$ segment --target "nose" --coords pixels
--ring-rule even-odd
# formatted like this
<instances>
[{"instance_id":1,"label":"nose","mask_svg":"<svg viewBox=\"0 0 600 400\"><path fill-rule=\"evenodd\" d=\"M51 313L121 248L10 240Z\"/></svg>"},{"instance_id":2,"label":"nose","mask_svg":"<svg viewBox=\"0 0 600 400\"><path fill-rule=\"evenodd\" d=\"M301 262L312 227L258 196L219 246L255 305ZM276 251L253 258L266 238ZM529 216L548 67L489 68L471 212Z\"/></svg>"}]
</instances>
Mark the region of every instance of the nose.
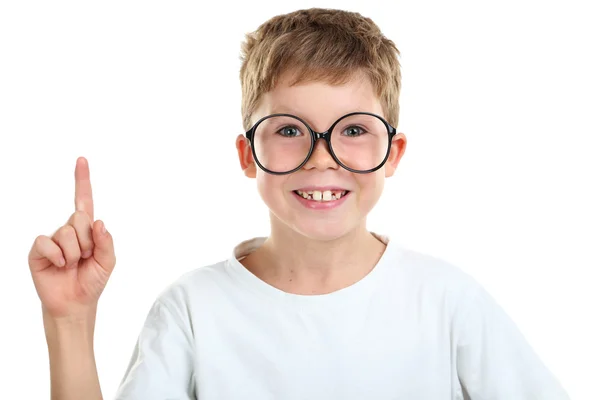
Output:
<instances>
[{"instance_id":1,"label":"nose","mask_svg":"<svg viewBox=\"0 0 600 400\"><path fill-rule=\"evenodd\" d=\"M335 160L331 154L328 147L326 140L322 138L318 138L316 142L311 156L305 165L303 169L310 169L325 170L329 168L335 169L339 169L339 165Z\"/></svg>"}]
</instances>

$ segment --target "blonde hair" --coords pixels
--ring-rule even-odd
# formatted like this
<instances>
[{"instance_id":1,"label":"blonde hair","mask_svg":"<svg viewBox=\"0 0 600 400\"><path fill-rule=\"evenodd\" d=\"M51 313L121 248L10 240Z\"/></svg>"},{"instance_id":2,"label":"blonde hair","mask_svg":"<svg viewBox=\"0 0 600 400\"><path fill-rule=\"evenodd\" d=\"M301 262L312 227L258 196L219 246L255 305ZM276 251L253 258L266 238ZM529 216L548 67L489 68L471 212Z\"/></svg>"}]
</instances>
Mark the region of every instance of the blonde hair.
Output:
<instances>
[{"instance_id":1,"label":"blonde hair","mask_svg":"<svg viewBox=\"0 0 600 400\"><path fill-rule=\"evenodd\" d=\"M335 85L346 83L358 72L364 72L370 80L381 103L385 118L391 125L396 127L399 116L399 97L401 85L400 64L398 58L400 54L394 43L383 35L378 27L372 20L357 13L340 10L312 8L273 17L264 23L255 31L246 35L246 41L242 43L240 79L242 90L242 115L244 127L247 131L251 126L251 116L256 109L261 96L273 89L283 74L292 70L293 74L292 85L308 81L320 81Z\"/></svg>"}]
</instances>

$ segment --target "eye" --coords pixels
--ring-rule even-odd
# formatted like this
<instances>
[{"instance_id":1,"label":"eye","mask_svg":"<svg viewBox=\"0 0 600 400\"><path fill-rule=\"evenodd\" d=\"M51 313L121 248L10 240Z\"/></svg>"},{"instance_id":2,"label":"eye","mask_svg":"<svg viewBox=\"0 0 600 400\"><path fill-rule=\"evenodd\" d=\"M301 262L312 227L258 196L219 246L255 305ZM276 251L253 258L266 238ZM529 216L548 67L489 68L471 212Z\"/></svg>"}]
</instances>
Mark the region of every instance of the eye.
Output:
<instances>
[{"instance_id":1,"label":"eye","mask_svg":"<svg viewBox=\"0 0 600 400\"><path fill-rule=\"evenodd\" d=\"M356 137L366 133L364 129L358 126L350 126L343 130L343 132L342 132L344 136L352 137Z\"/></svg>"},{"instance_id":2,"label":"eye","mask_svg":"<svg viewBox=\"0 0 600 400\"><path fill-rule=\"evenodd\" d=\"M277 131L277 133L285 137L293 137L300 136L302 133L300 129L294 126L285 126Z\"/></svg>"}]
</instances>

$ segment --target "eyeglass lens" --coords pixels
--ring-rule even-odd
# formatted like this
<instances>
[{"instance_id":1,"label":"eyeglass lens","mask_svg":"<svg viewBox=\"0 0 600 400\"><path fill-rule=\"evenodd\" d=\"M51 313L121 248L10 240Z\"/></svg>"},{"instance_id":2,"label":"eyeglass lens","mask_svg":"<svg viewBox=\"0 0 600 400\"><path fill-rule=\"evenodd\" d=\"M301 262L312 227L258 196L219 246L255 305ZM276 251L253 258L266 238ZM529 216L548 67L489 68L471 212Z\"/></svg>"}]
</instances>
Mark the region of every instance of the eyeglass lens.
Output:
<instances>
[{"instance_id":1,"label":"eyeglass lens","mask_svg":"<svg viewBox=\"0 0 600 400\"><path fill-rule=\"evenodd\" d=\"M331 134L331 146L334 154L341 164L351 169L362 171L369 171L382 163L388 151L389 141L387 126L377 117L365 114L356 114L345 117L336 124ZM256 127L254 135L254 146L257 160L262 166L271 171L281 173L292 171L302 164L308 156L311 146L311 134L307 126L301 120L288 116L273 116L264 120Z\"/></svg>"}]
</instances>

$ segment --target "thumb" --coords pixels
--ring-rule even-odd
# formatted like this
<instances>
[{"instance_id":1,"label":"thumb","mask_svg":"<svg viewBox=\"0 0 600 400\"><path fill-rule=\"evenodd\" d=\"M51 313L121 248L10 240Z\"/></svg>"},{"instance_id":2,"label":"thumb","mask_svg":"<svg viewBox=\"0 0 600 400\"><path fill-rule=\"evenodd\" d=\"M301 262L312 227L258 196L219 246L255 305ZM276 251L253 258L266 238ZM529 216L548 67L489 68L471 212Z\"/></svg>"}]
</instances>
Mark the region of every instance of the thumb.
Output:
<instances>
[{"instance_id":1,"label":"thumb","mask_svg":"<svg viewBox=\"0 0 600 400\"><path fill-rule=\"evenodd\" d=\"M116 263L116 258L114 250L114 245L112 235L105 228L103 221L98 220L92 225L94 245L93 257L108 273L112 272Z\"/></svg>"}]
</instances>

